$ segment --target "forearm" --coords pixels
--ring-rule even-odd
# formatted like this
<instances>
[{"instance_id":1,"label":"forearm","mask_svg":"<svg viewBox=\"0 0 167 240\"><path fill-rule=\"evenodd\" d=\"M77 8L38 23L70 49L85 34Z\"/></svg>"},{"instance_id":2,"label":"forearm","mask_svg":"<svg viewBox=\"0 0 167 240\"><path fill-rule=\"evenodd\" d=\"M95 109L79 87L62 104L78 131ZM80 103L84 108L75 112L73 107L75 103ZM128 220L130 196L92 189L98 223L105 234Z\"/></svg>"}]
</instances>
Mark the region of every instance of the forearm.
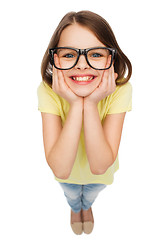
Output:
<instances>
[{"instance_id":1,"label":"forearm","mask_svg":"<svg viewBox=\"0 0 167 240\"><path fill-rule=\"evenodd\" d=\"M84 129L85 145L87 156L92 173L97 174L103 174L108 168L108 167L112 165L114 161L113 153L105 137L98 110L97 105L85 104L84 105Z\"/></svg>"},{"instance_id":2,"label":"forearm","mask_svg":"<svg viewBox=\"0 0 167 240\"><path fill-rule=\"evenodd\" d=\"M75 161L76 155L77 153L81 130L82 126L83 108L80 104L78 104L70 107L67 118L63 127L60 135L57 141L51 150L49 155L48 158L48 162L54 174L59 178L65 179L69 177L70 174Z\"/></svg>"}]
</instances>

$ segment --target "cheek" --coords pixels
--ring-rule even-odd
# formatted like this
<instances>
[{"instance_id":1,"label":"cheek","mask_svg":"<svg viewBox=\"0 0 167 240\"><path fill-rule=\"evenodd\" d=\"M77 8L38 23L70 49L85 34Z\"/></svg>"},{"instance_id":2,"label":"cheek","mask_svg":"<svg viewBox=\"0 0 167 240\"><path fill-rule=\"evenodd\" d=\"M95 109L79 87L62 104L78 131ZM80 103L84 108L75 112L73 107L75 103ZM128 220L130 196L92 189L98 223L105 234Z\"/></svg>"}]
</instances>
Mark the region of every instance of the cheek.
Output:
<instances>
[{"instance_id":1,"label":"cheek","mask_svg":"<svg viewBox=\"0 0 167 240\"><path fill-rule=\"evenodd\" d=\"M103 73L105 71L103 71L99 73L98 78L99 83L102 81Z\"/></svg>"},{"instance_id":2,"label":"cheek","mask_svg":"<svg viewBox=\"0 0 167 240\"><path fill-rule=\"evenodd\" d=\"M68 70L64 71L66 70L61 70L63 74L64 78L67 78L67 74Z\"/></svg>"},{"instance_id":3,"label":"cheek","mask_svg":"<svg viewBox=\"0 0 167 240\"><path fill-rule=\"evenodd\" d=\"M62 70L62 71L64 78L64 79L66 83L71 80L69 78L68 75L69 77L68 70L64 71L66 70Z\"/></svg>"}]
</instances>

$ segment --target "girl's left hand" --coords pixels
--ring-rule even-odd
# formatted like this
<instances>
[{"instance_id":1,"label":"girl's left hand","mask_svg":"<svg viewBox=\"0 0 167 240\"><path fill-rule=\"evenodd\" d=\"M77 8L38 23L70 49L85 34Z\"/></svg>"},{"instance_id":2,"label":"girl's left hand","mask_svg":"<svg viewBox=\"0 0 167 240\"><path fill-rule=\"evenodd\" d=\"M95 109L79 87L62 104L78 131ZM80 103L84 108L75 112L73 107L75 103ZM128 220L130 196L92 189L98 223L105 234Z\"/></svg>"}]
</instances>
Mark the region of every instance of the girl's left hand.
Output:
<instances>
[{"instance_id":1,"label":"girl's left hand","mask_svg":"<svg viewBox=\"0 0 167 240\"><path fill-rule=\"evenodd\" d=\"M104 70L103 77L102 75L102 80L100 84L91 94L86 97L84 97L84 103L88 103L86 102L92 103L97 105L99 101L103 99L114 92L116 88L116 85L115 80L117 79L118 75L118 74L114 72L114 68L113 63L111 67L111 68L107 70Z\"/></svg>"}]
</instances>

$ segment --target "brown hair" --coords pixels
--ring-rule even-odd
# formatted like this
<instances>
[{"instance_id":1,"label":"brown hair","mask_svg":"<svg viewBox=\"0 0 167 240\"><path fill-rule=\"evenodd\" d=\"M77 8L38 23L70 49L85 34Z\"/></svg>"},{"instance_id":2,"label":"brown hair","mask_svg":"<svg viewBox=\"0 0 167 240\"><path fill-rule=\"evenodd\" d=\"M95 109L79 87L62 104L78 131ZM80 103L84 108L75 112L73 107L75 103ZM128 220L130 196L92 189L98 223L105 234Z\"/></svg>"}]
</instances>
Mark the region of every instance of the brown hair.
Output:
<instances>
[{"instance_id":1,"label":"brown hair","mask_svg":"<svg viewBox=\"0 0 167 240\"><path fill-rule=\"evenodd\" d=\"M132 67L131 63L124 53L123 53L118 44L115 37L113 32L110 26L106 20L97 14L90 11L81 11L79 12L70 12L65 15L62 19L54 32L47 49L44 55L41 65L41 73L43 80L44 81L50 86L52 86L52 65L51 60L49 54L49 48L53 48L57 46L60 38L60 36L63 30L70 25L77 23L81 25L86 27L93 32L100 42L101 42L107 47L112 47L116 49L117 53L116 58L114 62L114 68L116 73L118 73L118 77L115 84L120 85L125 84L130 79L132 72ZM125 78L126 69L127 71L128 69L127 75Z\"/></svg>"}]
</instances>

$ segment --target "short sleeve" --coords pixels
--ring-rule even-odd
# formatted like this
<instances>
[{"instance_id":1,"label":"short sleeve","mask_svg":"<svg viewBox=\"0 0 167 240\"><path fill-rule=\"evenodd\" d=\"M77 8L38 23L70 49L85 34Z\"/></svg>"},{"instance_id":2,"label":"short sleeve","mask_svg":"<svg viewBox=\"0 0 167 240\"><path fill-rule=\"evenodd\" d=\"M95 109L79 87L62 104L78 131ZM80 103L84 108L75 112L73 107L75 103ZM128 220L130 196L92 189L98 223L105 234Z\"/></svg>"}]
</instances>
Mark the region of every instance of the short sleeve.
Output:
<instances>
[{"instance_id":1,"label":"short sleeve","mask_svg":"<svg viewBox=\"0 0 167 240\"><path fill-rule=\"evenodd\" d=\"M38 102L38 110L41 112L49 113L57 115L61 116L60 115L59 100L56 94L54 94L52 89L43 82L42 81L37 90Z\"/></svg>"},{"instance_id":2,"label":"short sleeve","mask_svg":"<svg viewBox=\"0 0 167 240\"><path fill-rule=\"evenodd\" d=\"M115 91L114 93L110 95L108 111L107 110L107 114L111 114L124 112L131 111L132 109L132 86L129 81L128 83L125 84L120 86L117 86Z\"/></svg>"}]
</instances>

